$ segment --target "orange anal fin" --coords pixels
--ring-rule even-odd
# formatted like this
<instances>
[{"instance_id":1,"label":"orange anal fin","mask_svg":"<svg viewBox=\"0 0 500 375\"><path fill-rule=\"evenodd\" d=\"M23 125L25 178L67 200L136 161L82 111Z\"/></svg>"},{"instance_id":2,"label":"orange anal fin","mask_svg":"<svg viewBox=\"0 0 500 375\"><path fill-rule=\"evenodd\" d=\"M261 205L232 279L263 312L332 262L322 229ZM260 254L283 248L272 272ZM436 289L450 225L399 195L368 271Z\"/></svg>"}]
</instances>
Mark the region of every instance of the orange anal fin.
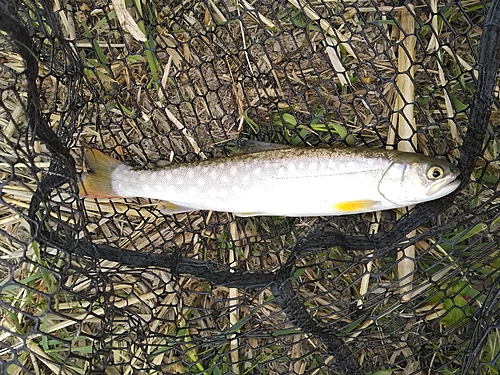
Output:
<instances>
[{"instance_id":1,"label":"orange anal fin","mask_svg":"<svg viewBox=\"0 0 500 375\"><path fill-rule=\"evenodd\" d=\"M353 201L347 201L334 204L333 207L334 210L346 213L354 212L358 212L366 210L368 211L374 208L377 204L381 203L379 201L367 200L355 200Z\"/></svg>"},{"instance_id":2,"label":"orange anal fin","mask_svg":"<svg viewBox=\"0 0 500 375\"><path fill-rule=\"evenodd\" d=\"M118 195L113 191L111 183L111 175L113 172L122 162L107 155L100 151L85 145L84 148L84 157L88 168L88 172L82 174L78 182L79 193L80 197L105 198L118 197Z\"/></svg>"}]
</instances>

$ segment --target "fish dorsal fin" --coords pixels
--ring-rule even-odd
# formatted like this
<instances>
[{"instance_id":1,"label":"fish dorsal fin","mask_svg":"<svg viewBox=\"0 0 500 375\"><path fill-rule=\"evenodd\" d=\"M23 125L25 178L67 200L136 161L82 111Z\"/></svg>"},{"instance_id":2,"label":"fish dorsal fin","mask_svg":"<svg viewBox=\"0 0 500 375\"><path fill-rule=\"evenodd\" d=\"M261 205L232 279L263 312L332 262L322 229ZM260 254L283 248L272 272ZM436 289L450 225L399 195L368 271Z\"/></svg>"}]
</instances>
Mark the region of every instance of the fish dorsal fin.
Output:
<instances>
[{"instance_id":1,"label":"fish dorsal fin","mask_svg":"<svg viewBox=\"0 0 500 375\"><path fill-rule=\"evenodd\" d=\"M255 153L263 151L276 150L281 149L292 148L293 146L288 145L271 143L262 141L252 140L241 140L236 143L234 150L232 150L234 154L248 154Z\"/></svg>"}]
</instances>

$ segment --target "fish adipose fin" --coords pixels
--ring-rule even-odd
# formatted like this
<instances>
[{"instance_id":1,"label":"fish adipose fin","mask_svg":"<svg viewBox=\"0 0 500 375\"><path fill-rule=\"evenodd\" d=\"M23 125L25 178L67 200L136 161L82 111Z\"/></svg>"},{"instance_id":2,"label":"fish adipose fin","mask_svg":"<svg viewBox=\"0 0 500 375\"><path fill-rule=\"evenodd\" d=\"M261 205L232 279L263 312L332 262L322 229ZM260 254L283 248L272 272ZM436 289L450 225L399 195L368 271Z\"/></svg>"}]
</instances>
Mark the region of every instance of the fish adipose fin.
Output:
<instances>
[{"instance_id":1,"label":"fish adipose fin","mask_svg":"<svg viewBox=\"0 0 500 375\"><path fill-rule=\"evenodd\" d=\"M84 144L84 157L88 168L88 172L82 174L78 183L79 193L80 197L100 198L104 198L119 197L113 190L111 184L111 175L113 172L122 162Z\"/></svg>"}]
</instances>

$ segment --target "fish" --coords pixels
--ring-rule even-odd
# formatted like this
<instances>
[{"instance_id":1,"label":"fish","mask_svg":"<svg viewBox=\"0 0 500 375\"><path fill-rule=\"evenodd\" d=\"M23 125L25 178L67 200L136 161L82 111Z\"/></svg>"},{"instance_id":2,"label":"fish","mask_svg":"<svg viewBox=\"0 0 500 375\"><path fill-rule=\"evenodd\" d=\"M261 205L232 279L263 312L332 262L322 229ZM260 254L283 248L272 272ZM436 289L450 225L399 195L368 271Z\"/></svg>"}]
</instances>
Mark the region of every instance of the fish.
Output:
<instances>
[{"instance_id":1,"label":"fish","mask_svg":"<svg viewBox=\"0 0 500 375\"><path fill-rule=\"evenodd\" d=\"M238 216L287 216L294 217L317 216L333 216L364 213L398 208L438 199L451 193L459 187L459 169L449 162L420 154L374 148L350 147L346 148L326 147L287 147L278 145L260 151L183 163L172 163L159 169L147 169L131 166L89 146L84 146L84 156L88 169L79 178L79 196L90 198L150 198L164 201L162 213L171 214L201 210L208 210L233 213Z\"/></svg>"}]
</instances>

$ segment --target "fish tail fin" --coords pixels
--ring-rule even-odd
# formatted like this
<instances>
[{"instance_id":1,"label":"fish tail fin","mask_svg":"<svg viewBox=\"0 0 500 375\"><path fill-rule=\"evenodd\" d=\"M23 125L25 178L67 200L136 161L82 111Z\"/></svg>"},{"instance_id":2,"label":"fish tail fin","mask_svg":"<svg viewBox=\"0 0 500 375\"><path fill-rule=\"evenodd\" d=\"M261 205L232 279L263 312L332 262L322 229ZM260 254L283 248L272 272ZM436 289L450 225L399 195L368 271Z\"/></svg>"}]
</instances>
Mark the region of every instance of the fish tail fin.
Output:
<instances>
[{"instance_id":1,"label":"fish tail fin","mask_svg":"<svg viewBox=\"0 0 500 375\"><path fill-rule=\"evenodd\" d=\"M79 193L80 197L101 198L107 198L116 197L120 196L113 191L111 183L111 175L113 172L122 162L109 156L98 150L91 148L90 146L84 145L84 157L88 167L88 172L82 174L78 182Z\"/></svg>"}]
</instances>

